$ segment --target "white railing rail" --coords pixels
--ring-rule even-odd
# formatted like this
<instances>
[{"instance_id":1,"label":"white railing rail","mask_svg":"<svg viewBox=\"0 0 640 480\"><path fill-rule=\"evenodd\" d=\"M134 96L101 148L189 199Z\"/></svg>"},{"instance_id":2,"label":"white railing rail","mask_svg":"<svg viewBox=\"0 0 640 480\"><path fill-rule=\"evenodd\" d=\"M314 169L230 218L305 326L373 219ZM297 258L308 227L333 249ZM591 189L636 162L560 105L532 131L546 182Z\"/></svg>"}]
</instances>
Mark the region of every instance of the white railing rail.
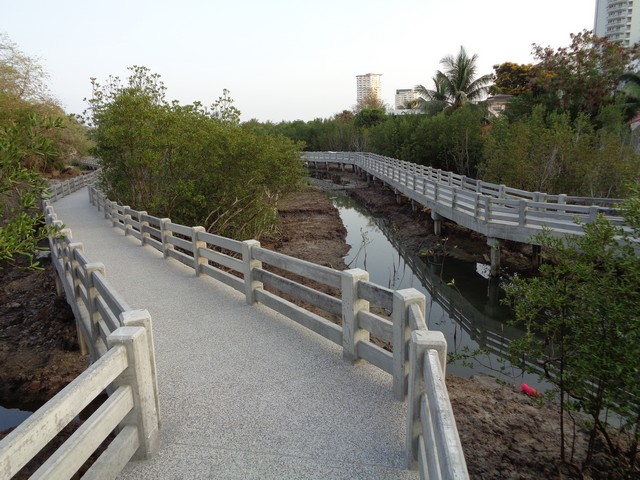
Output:
<instances>
[{"instance_id":1,"label":"white railing rail","mask_svg":"<svg viewBox=\"0 0 640 480\"><path fill-rule=\"evenodd\" d=\"M359 269L339 271L265 249L256 240L238 241L208 233L203 227L189 227L171 222L168 218L155 217L109 200L100 190L92 186L88 188L90 201L116 227L140 241L194 269L196 275L208 275L244 293L248 305L259 302L284 315L342 347L343 356L350 361L365 360L392 375L394 395L400 400L404 399L410 387L410 368L423 368L410 363L409 348L412 329L409 316L411 311L420 318L417 325L425 325L425 296L415 289L393 290L371 283L367 272ZM439 445L439 449L455 448L447 455L457 458L465 458L459 443ZM440 412L445 410L452 419L451 404L440 405L441 393L432 400ZM371 339L372 335L384 341L391 351L382 348ZM303 277L312 281L302 284L296 277ZM446 362L446 345L442 365ZM341 325L333 321L341 319Z\"/></svg>"},{"instance_id":2,"label":"white railing rail","mask_svg":"<svg viewBox=\"0 0 640 480\"><path fill-rule=\"evenodd\" d=\"M71 231L62 225L49 202L44 201L46 223L57 228L50 237L51 256L56 272L56 284L60 295L64 292L76 319L79 341L82 351L90 353L93 363L90 367L3 439L0 443L0 478L10 478L37 455L43 447L84 410L87 405L106 390L110 396L38 469L31 478L71 478L112 432L116 434L107 447L82 478L113 478L131 458L148 458L158 449L159 435L159 414L156 369L150 316L146 310L131 310L106 280L102 264L91 263L83 253L82 244L73 241ZM50 199L58 199L96 180L94 173L50 187Z\"/></svg>"},{"instance_id":3,"label":"white railing rail","mask_svg":"<svg viewBox=\"0 0 640 480\"><path fill-rule=\"evenodd\" d=\"M307 152L302 155L304 160L313 164L330 164L353 165L361 171L390 185L399 193L420 204L429 208L434 212L459 224L490 237L527 243L545 227L557 236L583 234L583 228L576 220L586 223L593 221L600 212L613 224L622 226L625 222L616 208L622 200L613 199L582 197L570 197L566 195L551 195L539 192L529 192L477 180L436 169L370 153L342 152Z\"/></svg>"}]
</instances>

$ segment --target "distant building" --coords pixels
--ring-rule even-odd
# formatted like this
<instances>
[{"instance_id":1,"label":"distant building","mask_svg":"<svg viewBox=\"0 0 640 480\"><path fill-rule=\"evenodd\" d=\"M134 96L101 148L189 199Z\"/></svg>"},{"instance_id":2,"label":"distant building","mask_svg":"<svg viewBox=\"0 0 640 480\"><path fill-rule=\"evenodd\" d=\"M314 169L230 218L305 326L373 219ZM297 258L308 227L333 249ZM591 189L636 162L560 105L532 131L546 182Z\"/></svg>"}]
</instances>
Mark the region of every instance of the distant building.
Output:
<instances>
[{"instance_id":1,"label":"distant building","mask_svg":"<svg viewBox=\"0 0 640 480\"><path fill-rule=\"evenodd\" d=\"M397 89L395 96L395 109L399 109L398 110L407 108L407 105L409 105L418 98L417 92L413 89Z\"/></svg>"},{"instance_id":2,"label":"distant building","mask_svg":"<svg viewBox=\"0 0 640 480\"><path fill-rule=\"evenodd\" d=\"M487 107L489 114L495 117L499 116L503 114L506 107L513 95L507 95L501 94L488 97L486 100Z\"/></svg>"},{"instance_id":3,"label":"distant building","mask_svg":"<svg viewBox=\"0 0 640 480\"><path fill-rule=\"evenodd\" d=\"M368 73L363 75L356 75L357 83L357 104L361 103L364 99L373 94L378 100L382 101L381 96L381 74Z\"/></svg>"},{"instance_id":4,"label":"distant building","mask_svg":"<svg viewBox=\"0 0 640 480\"><path fill-rule=\"evenodd\" d=\"M630 46L640 41L640 0L596 0L596 8L594 26L594 34L599 37L607 37L609 40L621 43L625 46Z\"/></svg>"}]
</instances>

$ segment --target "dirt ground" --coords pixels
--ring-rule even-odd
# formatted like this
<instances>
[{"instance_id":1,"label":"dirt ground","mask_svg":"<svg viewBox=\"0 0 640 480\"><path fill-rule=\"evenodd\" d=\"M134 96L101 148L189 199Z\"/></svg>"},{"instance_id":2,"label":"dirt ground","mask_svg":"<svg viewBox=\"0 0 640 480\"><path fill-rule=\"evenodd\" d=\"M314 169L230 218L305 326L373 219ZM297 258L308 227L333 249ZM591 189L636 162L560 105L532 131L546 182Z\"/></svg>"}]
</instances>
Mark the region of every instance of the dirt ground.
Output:
<instances>
[{"instance_id":1,"label":"dirt ground","mask_svg":"<svg viewBox=\"0 0 640 480\"><path fill-rule=\"evenodd\" d=\"M64 300L56 297L51 268L45 263L44 271L30 272L6 268L0 271L0 395L0 406L35 409L80 373L86 366L86 360L78 353L74 320ZM467 379L449 376L447 382L470 475L473 479L514 479L569 478L558 473L559 431L557 408L548 405L542 406L513 387L499 385L488 377ZM342 258L350 248L345 244L346 231L336 210L320 190L312 189L295 195L281 206L282 223L276 236L261 240L265 246L296 257L338 269L345 267ZM437 245L437 238L432 238L429 212L413 212L410 205L396 206L393 193L380 187L369 188L361 185L350 193L365 202L376 213L382 213L396 225L407 243L417 251ZM474 261L483 255L484 241L450 225L445 225L442 232L449 237L447 253ZM502 262L509 268L528 268L528 260L517 248ZM580 436L578 449L585 441Z\"/></svg>"},{"instance_id":2,"label":"dirt ground","mask_svg":"<svg viewBox=\"0 0 640 480\"><path fill-rule=\"evenodd\" d=\"M30 271L6 267L0 270L0 366L0 405L9 408L19 408L25 410L35 410L86 368L86 360L79 354L74 317L65 299L57 296L51 266L47 259L42 259L42 270Z\"/></svg>"}]
</instances>

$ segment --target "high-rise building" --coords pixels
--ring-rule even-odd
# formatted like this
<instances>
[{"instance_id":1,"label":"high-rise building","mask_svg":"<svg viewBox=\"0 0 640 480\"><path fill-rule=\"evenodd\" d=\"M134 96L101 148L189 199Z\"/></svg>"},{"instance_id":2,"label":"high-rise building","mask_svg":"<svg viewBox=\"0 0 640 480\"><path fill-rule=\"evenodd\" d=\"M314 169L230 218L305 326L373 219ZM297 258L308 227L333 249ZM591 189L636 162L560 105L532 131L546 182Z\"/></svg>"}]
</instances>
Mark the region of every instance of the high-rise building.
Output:
<instances>
[{"instance_id":1,"label":"high-rise building","mask_svg":"<svg viewBox=\"0 0 640 480\"><path fill-rule=\"evenodd\" d=\"M411 108L415 108L410 104L418 98L418 93L413 89L397 89L395 96L395 109L402 109Z\"/></svg>"},{"instance_id":2,"label":"high-rise building","mask_svg":"<svg viewBox=\"0 0 640 480\"><path fill-rule=\"evenodd\" d=\"M382 74L367 73L369 74L355 76L357 81L357 103L359 104L363 100L370 95L374 95L377 99L381 101L381 82L380 78Z\"/></svg>"},{"instance_id":3,"label":"high-rise building","mask_svg":"<svg viewBox=\"0 0 640 480\"><path fill-rule=\"evenodd\" d=\"M606 37L610 40L622 43L625 46L630 46L640 41L640 0L596 0L596 9L594 25L594 35L601 37Z\"/></svg>"}]
</instances>

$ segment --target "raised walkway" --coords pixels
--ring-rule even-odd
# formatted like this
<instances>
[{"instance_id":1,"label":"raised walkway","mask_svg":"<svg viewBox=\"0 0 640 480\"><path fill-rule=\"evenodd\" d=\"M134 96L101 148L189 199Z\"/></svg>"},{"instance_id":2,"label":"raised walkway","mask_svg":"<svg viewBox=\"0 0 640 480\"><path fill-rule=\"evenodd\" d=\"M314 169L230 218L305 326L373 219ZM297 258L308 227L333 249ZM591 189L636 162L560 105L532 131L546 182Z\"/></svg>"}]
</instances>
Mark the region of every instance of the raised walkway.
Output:
<instances>
[{"instance_id":1,"label":"raised walkway","mask_svg":"<svg viewBox=\"0 0 640 480\"><path fill-rule=\"evenodd\" d=\"M152 460L129 463L119 477L125 479L181 479L210 478L239 479L334 478L357 479L418 479L418 472L405 470L406 403L393 399L392 376L367 363L351 364L343 359L341 347L261 305L247 306L244 295L205 276L196 277L192 269L159 253L113 227L89 202L86 188L56 201L55 212L72 231L74 239L83 242L86 255L105 264L107 278L132 308L148 309L152 317L156 354L162 427L160 451Z\"/></svg>"}]
</instances>

